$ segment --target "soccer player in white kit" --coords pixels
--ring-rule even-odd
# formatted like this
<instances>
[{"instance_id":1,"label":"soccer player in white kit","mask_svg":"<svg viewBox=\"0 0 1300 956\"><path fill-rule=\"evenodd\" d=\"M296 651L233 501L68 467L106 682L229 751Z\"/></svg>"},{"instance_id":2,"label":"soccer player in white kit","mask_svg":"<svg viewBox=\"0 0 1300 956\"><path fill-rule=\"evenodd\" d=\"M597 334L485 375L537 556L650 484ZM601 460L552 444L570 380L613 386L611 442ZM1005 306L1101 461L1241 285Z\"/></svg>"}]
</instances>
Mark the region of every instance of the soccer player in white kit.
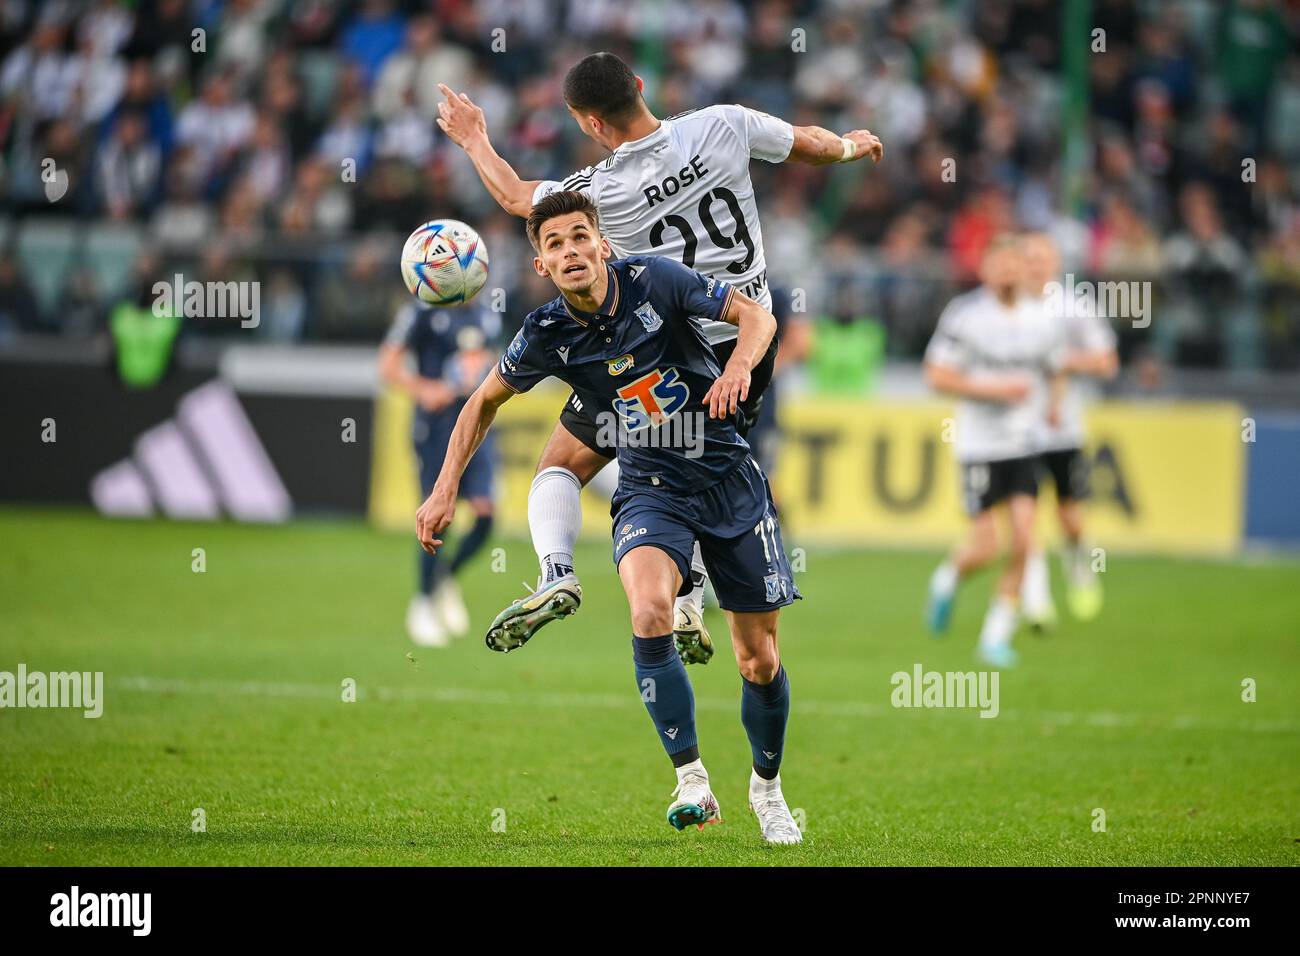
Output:
<instances>
[{"instance_id":1,"label":"soccer player in white kit","mask_svg":"<svg viewBox=\"0 0 1300 956\"><path fill-rule=\"evenodd\" d=\"M564 82L564 101L583 133L612 153L604 162L575 172L563 181L523 181L491 146L482 112L467 96L439 85L447 100L439 105L438 127L465 150L490 193L507 212L526 219L537 201L555 190L575 190L590 196L600 212L600 229L617 258L637 254L661 254L730 284L771 311L761 231L749 169L751 159L819 165L883 157L881 142L866 129L838 135L817 126L796 127L776 117L738 105L716 105L661 120L655 117L642 98L643 81L619 58L611 53L594 53L570 68ZM523 645L545 623L575 611L582 598L572 556L581 525L580 490L615 457L615 448L600 446L594 413L571 394L540 460L529 494L529 525L542 570L538 589L505 609L488 629L487 646L504 652ZM678 598L673 630L680 655L686 663L707 662L714 649L699 612L706 574L698 547L693 560L690 591ZM749 399L742 405L744 433L755 420L775 361L776 341L753 371ZM720 363L725 364L736 342L736 326L703 320L704 332Z\"/></svg>"},{"instance_id":2,"label":"soccer player in white kit","mask_svg":"<svg viewBox=\"0 0 1300 956\"><path fill-rule=\"evenodd\" d=\"M926 381L938 391L958 398L955 449L961 472L963 503L972 523L968 536L937 569L931 578L927 618L934 633L946 632L958 584L996 559L999 550L993 508L1005 502L1010 518L1012 547L979 635L978 656L994 667L1013 667L1018 657L1012 646L1025 563L1032 539L1039 465L1036 444L1039 421L1049 416L1060 389L1061 338L1038 297L1024 295L1020 243L1009 236L994 240L981 265L982 287L954 299L943 312L925 355Z\"/></svg>"},{"instance_id":3,"label":"soccer player in white kit","mask_svg":"<svg viewBox=\"0 0 1300 956\"><path fill-rule=\"evenodd\" d=\"M1038 232L1025 237L1023 245L1028 295L1040 295L1062 338L1065 351L1061 369L1067 378L1055 421L1040 420L1036 442L1043 470L1055 486L1057 514L1064 540L1061 555L1069 610L1074 618L1085 621L1095 618L1103 606L1101 584L1090 564L1083 528L1083 504L1089 495L1088 461L1082 450L1085 440L1084 410L1095 395L1097 380L1113 378L1119 369L1115 334L1106 318L1082 301L1065 301L1060 279L1061 260L1052 237ZM1049 570L1043 549L1033 546L1027 561L1021 598L1024 618L1036 626L1049 627L1056 617L1051 595Z\"/></svg>"}]
</instances>

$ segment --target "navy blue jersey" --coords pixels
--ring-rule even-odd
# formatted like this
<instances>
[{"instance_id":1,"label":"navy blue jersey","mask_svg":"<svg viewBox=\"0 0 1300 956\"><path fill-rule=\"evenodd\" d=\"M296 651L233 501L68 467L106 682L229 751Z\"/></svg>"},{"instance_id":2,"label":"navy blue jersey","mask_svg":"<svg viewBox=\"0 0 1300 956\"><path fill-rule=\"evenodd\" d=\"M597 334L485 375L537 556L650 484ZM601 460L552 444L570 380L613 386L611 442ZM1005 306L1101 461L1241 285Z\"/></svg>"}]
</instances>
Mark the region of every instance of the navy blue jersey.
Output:
<instances>
[{"instance_id":1,"label":"navy blue jersey","mask_svg":"<svg viewBox=\"0 0 1300 956\"><path fill-rule=\"evenodd\" d=\"M621 487L631 483L694 493L716 484L748 458L750 448L737 432L737 416L711 420L703 398L722 370L705 338L701 323L721 319L733 293L732 287L663 256L633 256L607 263L609 290L599 311L589 314L576 310L561 296L527 315L520 330L497 365L497 373L508 388L523 393L550 375L570 385L617 449Z\"/></svg>"},{"instance_id":2,"label":"navy blue jersey","mask_svg":"<svg viewBox=\"0 0 1300 956\"><path fill-rule=\"evenodd\" d=\"M434 414L417 408L417 414L424 419L454 422L464 404L465 399L481 382L496 357L493 351L501 329L500 316L476 302L456 307L436 308L409 303L400 309L385 340L387 344L407 348L414 356L420 377L443 380L463 397Z\"/></svg>"}]
</instances>

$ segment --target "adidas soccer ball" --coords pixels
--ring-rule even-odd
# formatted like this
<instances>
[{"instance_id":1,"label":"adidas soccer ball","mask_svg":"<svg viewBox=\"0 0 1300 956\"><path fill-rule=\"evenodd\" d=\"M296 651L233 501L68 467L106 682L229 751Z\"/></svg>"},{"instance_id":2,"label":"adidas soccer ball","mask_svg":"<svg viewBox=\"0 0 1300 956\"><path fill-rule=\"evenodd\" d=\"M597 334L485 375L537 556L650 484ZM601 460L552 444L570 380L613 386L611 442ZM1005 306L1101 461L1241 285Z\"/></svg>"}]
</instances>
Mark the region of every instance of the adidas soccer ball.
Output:
<instances>
[{"instance_id":1,"label":"adidas soccer ball","mask_svg":"<svg viewBox=\"0 0 1300 956\"><path fill-rule=\"evenodd\" d=\"M462 222L450 219L441 219L428 222L416 229L407 239L402 253L400 266L403 278L410 292L424 303L434 306L458 305L469 301L483 288L488 275L489 260L485 245L475 230Z\"/></svg>"}]
</instances>

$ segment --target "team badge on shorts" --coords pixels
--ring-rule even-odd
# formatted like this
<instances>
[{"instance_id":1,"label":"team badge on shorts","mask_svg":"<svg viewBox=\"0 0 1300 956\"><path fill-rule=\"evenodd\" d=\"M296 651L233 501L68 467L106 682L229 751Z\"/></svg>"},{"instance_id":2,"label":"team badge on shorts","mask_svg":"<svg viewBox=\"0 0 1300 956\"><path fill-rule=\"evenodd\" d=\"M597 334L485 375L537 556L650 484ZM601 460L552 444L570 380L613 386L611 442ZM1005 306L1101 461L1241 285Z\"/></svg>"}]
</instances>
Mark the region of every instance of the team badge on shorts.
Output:
<instances>
[{"instance_id":1,"label":"team badge on shorts","mask_svg":"<svg viewBox=\"0 0 1300 956\"><path fill-rule=\"evenodd\" d=\"M650 302L648 301L635 309L634 313L641 321L647 332L656 332L662 325L662 321Z\"/></svg>"},{"instance_id":2,"label":"team badge on shorts","mask_svg":"<svg viewBox=\"0 0 1300 956\"><path fill-rule=\"evenodd\" d=\"M764 581L766 592L765 600L769 603L775 603L781 600L783 589L779 573L765 574Z\"/></svg>"}]
</instances>

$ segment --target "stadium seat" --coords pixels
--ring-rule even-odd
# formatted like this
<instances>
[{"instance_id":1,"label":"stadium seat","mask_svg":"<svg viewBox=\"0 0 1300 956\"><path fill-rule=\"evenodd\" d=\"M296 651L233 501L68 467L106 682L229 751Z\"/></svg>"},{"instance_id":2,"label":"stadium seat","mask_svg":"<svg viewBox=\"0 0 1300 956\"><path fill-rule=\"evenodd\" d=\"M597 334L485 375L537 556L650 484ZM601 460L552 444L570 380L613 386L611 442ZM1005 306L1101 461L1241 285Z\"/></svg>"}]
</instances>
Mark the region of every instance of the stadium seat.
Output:
<instances>
[{"instance_id":1,"label":"stadium seat","mask_svg":"<svg viewBox=\"0 0 1300 956\"><path fill-rule=\"evenodd\" d=\"M143 240L139 227L125 224L100 225L87 235L83 257L93 272L97 292L101 303L108 305L113 303L129 290L133 268Z\"/></svg>"},{"instance_id":2,"label":"stadium seat","mask_svg":"<svg viewBox=\"0 0 1300 956\"><path fill-rule=\"evenodd\" d=\"M19 227L17 239L17 254L19 266L31 287L41 310L47 317L52 314L63 293L65 272L72 266L77 250L79 234L75 221L46 217L35 217L24 220Z\"/></svg>"}]
</instances>

